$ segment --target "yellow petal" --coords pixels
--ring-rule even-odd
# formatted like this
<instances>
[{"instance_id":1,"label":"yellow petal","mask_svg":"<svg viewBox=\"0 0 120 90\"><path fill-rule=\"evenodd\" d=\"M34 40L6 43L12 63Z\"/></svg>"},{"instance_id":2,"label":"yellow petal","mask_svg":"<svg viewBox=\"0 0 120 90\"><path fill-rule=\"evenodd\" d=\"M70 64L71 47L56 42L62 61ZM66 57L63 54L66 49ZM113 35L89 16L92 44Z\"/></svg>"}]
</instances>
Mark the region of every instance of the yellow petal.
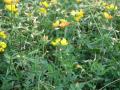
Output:
<instances>
[{"instance_id":1,"label":"yellow petal","mask_svg":"<svg viewBox=\"0 0 120 90\"><path fill-rule=\"evenodd\" d=\"M68 41L64 38L63 38L60 43L62 43L60 44L64 46L68 45Z\"/></svg>"},{"instance_id":2,"label":"yellow petal","mask_svg":"<svg viewBox=\"0 0 120 90\"><path fill-rule=\"evenodd\" d=\"M5 9L12 12L17 12L18 11L18 7L17 9L15 4L10 4L12 5L5 5Z\"/></svg>"}]
</instances>

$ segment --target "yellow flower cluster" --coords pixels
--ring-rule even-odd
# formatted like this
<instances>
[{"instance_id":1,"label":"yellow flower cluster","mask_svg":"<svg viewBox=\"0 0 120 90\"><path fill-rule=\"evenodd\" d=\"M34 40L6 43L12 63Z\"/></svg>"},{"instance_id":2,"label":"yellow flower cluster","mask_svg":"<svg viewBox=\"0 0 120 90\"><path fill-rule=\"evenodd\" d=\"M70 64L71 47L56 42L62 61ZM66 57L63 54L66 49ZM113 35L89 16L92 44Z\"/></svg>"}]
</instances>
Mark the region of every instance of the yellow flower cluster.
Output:
<instances>
[{"instance_id":1,"label":"yellow flower cluster","mask_svg":"<svg viewBox=\"0 0 120 90\"><path fill-rule=\"evenodd\" d=\"M5 5L5 9L11 12L17 12L19 10L15 7L17 6L12 4L10 5Z\"/></svg>"},{"instance_id":2,"label":"yellow flower cluster","mask_svg":"<svg viewBox=\"0 0 120 90\"><path fill-rule=\"evenodd\" d=\"M103 13L103 14L106 19L112 19L113 17L113 16L106 12Z\"/></svg>"},{"instance_id":3,"label":"yellow flower cluster","mask_svg":"<svg viewBox=\"0 0 120 90\"><path fill-rule=\"evenodd\" d=\"M60 39L62 38L58 38L50 43L54 46L60 45L64 46L68 45L68 41L64 38Z\"/></svg>"},{"instance_id":4,"label":"yellow flower cluster","mask_svg":"<svg viewBox=\"0 0 120 90\"><path fill-rule=\"evenodd\" d=\"M1 41L0 42L0 53L4 52L4 51L7 46L5 42ZM7 36L4 31L0 31L0 39L3 40L1 39L6 39L7 37Z\"/></svg>"},{"instance_id":5,"label":"yellow flower cluster","mask_svg":"<svg viewBox=\"0 0 120 90\"><path fill-rule=\"evenodd\" d=\"M76 10L71 11L71 15L75 17L73 18L77 21L80 21L81 18L84 17L84 11L81 9L80 11Z\"/></svg>"},{"instance_id":6,"label":"yellow flower cluster","mask_svg":"<svg viewBox=\"0 0 120 90\"><path fill-rule=\"evenodd\" d=\"M69 26L70 22L66 21L68 20L62 19L58 19L60 20L55 21L52 26L55 28L64 28L68 26ZM51 45L55 46L59 45L64 46L68 45L68 41L64 38L60 39L62 38L58 38L54 40L51 42Z\"/></svg>"},{"instance_id":7,"label":"yellow flower cluster","mask_svg":"<svg viewBox=\"0 0 120 90\"><path fill-rule=\"evenodd\" d=\"M111 10L117 10L119 8L117 6L113 4L109 4L105 2L102 2L102 6L104 7L106 12L104 12L103 11L103 15L106 19L110 19L109 20L113 18L113 17L110 13ZM106 10L107 10L108 11L106 11ZM109 12L109 13L108 14L108 12Z\"/></svg>"},{"instance_id":8,"label":"yellow flower cluster","mask_svg":"<svg viewBox=\"0 0 120 90\"><path fill-rule=\"evenodd\" d=\"M5 49L7 46L5 42L0 41L0 53L2 53L6 50Z\"/></svg>"},{"instance_id":9,"label":"yellow flower cluster","mask_svg":"<svg viewBox=\"0 0 120 90\"><path fill-rule=\"evenodd\" d=\"M18 11L18 9L16 5L19 3L19 0L4 0L5 5L5 9L8 11L17 13Z\"/></svg>"},{"instance_id":10,"label":"yellow flower cluster","mask_svg":"<svg viewBox=\"0 0 120 90\"><path fill-rule=\"evenodd\" d=\"M40 8L39 10L41 14L47 15L45 14L47 14L47 10L44 8Z\"/></svg>"},{"instance_id":11,"label":"yellow flower cluster","mask_svg":"<svg viewBox=\"0 0 120 90\"><path fill-rule=\"evenodd\" d=\"M47 9L49 6L49 4L45 1L41 1L43 2L39 2L39 4L41 7L39 10L40 13L46 15L47 13Z\"/></svg>"},{"instance_id":12,"label":"yellow flower cluster","mask_svg":"<svg viewBox=\"0 0 120 90\"><path fill-rule=\"evenodd\" d=\"M62 28L66 27L70 25L70 21L69 23L68 21L64 19L60 19L56 21L55 21L52 26L55 28L59 28L58 27Z\"/></svg>"},{"instance_id":13,"label":"yellow flower cluster","mask_svg":"<svg viewBox=\"0 0 120 90\"><path fill-rule=\"evenodd\" d=\"M4 31L0 31L0 38L6 39L7 37L7 36Z\"/></svg>"},{"instance_id":14,"label":"yellow flower cluster","mask_svg":"<svg viewBox=\"0 0 120 90\"><path fill-rule=\"evenodd\" d=\"M101 4L103 5L105 9L110 10L117 10L119 8L115 5L113 4L109 4L104 2Z\"/></svg>"},{"instance_id":15,"label":"yellow flower cluster","mask_svg":"<svg viewBox=\"0 0 120 90\"><path fill-rule=\"evenodd\" d=\"M4 0L5 5L6 4L10 4L8 5L12 4L16 4L20 1L18 0Z\"/></svg>"},{"instance_id":16,"label":"yellow flower cluster","mask_svg":"<svg viewBox=\"0 0 120 90\"><path fill-rule=\"evenodd\" d=\"M45 1L41 2L38 4L43 7L48 8L49 6L47 2Z\"/></svg>"}]
</instances>

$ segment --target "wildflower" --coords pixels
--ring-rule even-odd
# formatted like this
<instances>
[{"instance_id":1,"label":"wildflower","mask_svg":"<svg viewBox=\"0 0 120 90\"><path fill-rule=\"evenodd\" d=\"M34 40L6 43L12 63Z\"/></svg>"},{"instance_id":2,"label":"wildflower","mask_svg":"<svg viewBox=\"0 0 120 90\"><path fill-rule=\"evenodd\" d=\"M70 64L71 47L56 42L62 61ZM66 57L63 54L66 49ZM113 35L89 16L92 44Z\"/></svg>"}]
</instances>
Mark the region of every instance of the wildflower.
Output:
<instances>
[{"instance_id":1,"label":"wildflower","mask_svg":"<svg viewBox=\"0 0 120 90\"><path fill-rule=\"evenodd\" d=\"M83 10L79 10L81 11L77 11L75 17L73 18L77 21L81 21L80 20L84 15L84 14Z\"/></svg>"},{"instance_id":2,"label":"wildflower","mask_svg":"<svg viewBox=\"0 0 120 90\"><path fill-rule=\"evenodd\" d=\"M4 3L7 4L16 4L20 1L18 0L4 0Z\"/></svg>"},{"instance_id":3,"label":"wildflower","mask_svg":"<svg viewBox=\"0 0 120 90\"><path fill-rule=\"evenodd\" d=\"M10 5L5 5L5 9L11 12L18 12L18 8L16 8L16 5L12 4Z\"/></svg>"},{"instance_id":4,"label":"wildflower","mask_svg":"<svg viewBox=\"0 0 120 90\"><path fill-rule=\"evenodd\" d=\"M66 22L68 21L64 19L60 19L60 22Z\"/></svg>"},{"instance_id":5,"label":"wildflower","mask_svg":"<svg viewBox=\"0 0 120 90\"><path fill-rule=\"evenodd\" d=\"M45 8L41 8L39 9L40 13L45 14L47 14L47 10Z\"/></svg>"},{"instance_id":6,"label":"wildflower","mask_svg":"<svg viewBox=\"0 0 120 90\"><path fill-rule=\"evenodd\" d=\"M82 9L79 11L74 11L76 10L71 11L71 15L75 17L73 18L77 21L79 21L84 15L84 11Z\"/></svg>"},{"instance_id":7,"label":"wildflower","mask_svg":"<svg viewBox=\"0 0 120 90\"><path fill-rule=\"evenodd\" d=\"M6 43L1 41L0 44L0 53L4 52L5 48L7 47Z\"/></svg>"},{"instance_id":8,"label":"wildflower","mask_svg":"<svg viewBox=\"0 0 120 90\"><path fill-rule=\"evenodd\" d=\"M62 24L61 22L59 26L62 28L67 27L65 26L69 26L70 23L68 22L62 22Z\"/></svg>"},{"instance_id":9,"label":"wildflower","mask_svg":"<svg viewBox=\"0 0 120 90\"><path fill-rule=\"evenodd\" d=\"M112 19L113 18L112 15L108 14L110 13L104 12L103 14L106 19Z\"/></svg>"},{"instance_id":10,"label":"wildflower","mask_svg":"<svg viewBox=\"0 0 120 90\"><path fill-rule=\"evenodd\" d=\"M57 21L53 23L53 27L58 27L60 23L60 21L58 19Z\"/></svg>"},{"instance_id":11,"label":"wildflower","mask_svg":"<svg viewBox=\"0 0 120 90\"><path fill-rule=\"evenodd\" d=\"M52 45L55 46L59 45L61 40L62 39L58 38L56 40L51 42Z\"/></svg>"},{"instance_id":12,"label":"wildflower","mask_svg":"<svg viewBox=\"0 0 120 90\"><path fill-rule=\"evenodd\" d=\"M4 31L0 31L0 37L4 39L8 38L7 37L7 36Z\"/></svg>"},{"instance_id":13,"label":"wildflower","mask_svg":"<svg viewBox=\"0 0 120 90\"><path fill-rule=\"evenodd\" d=\"M111 5L107 5L106 8L108 10L117 10L117 6L113 5L115 4L109 4Z\"/></svg>"},{"instance_id":14,"label":"wildflower","mask_svg":"<svg viewBox=\"0 0 120 90\"><path fill-rule=\"evenodd\" d=\"M59 38L58 38L50 43L54 46L60 45L64 46L68 45L68 41L64 38L63 39Z\"/></svg>"},{"instance_id":15,"label":"wildflower","mask_svg":"<svg viewBox=\"0 0 120 90\"><path fill-rule=\"evenodd\" d=\"M62 46L64 46L68 45L68 42L64 37L60 42Z\"/></svg>"},{"instance_id":16,"label":"wildflower","mask_svg":"<svg viewBox=\"0 0 120 90\"><path fill-rule=\"evenodd\" d=\"M0 53L4 52L4 49L2 48L0 48Z\"/></svg>"},{"instance_id":17,"label":"wildflower","mask_svg":"<svg viewBox=\"0 0 120 90\"><path fill-rule=\"evenodd\" d=\"M59 38L58 38L54 41L57 43L58 43L62 40Z\"/></svg>"},{"instance_id":18,"label":"wildflower","mask_svg":"<svg viewBox=\"0 0 120 90\"><path fill-rule=\"evenodd\" d=\"M76 12L76 16L83 17L84 16L84 12L81 8L81 10Z\"/></svg>"},{"instance_id":19,"label":"wildflower","mask_svg":"<svg viewBox=\"0 0 120 90\"><path fill-rule=\"evenodd\" d=\"M79 20L80 22L81 17L77 16L73 18L78 22Z\"/></svg>"},{"instance_id":20,"label":"wildflower","mask_svg":"<svg viewBox=\"0 0 120 90\"><path fill-rule=\"evenodd\" d=\"M56 46L57 44L54 40L53 42L52 40L51 45Z\"/></svg>"},{"instance_id":21,"label":"wildflower","mask_svg":"<svg viewBox=\"0 0 120 90\"><path fill-rule=\"evenodd\" d=\"M57 20L57 21L53 23L53 27L56 28L58 27L63 28L67 26L69 26L70 23L66 20L64 19L59 19L61 20Z\"/></svg>"},{"instance_id":22,"label":"wildflower","mask_svg":"<svg viewBox=\"0 0 120 90\"><path fill-rule=\"evenodd\" d=\"M63 28L67 26L69 26L69 24L71 24L64 19L60 19L60 22L59 27Z\"/></svg>"},{"instance_id":23,"label":"wildflower","mask_svg":"<svg viewBox=\"0 0 120 90\"><path fill-rule=\"evenodd\" d=\"M40 1L39 5L44 6L46 8L50 7L49 6L47 2L45 1L41 2Z\"/></svg>"},{"instance_id":24,"label":"wildflower","mask_svg":"<svg viewBox=\"0 0 120 90\"><path fill-rule=\"evenodd\" d=\"M103 7L104 5L105 9L110 10L117 10L119 8L115 5L113 4L109 4L104 2L102 4Z\"/></svg>"}]
</instances>

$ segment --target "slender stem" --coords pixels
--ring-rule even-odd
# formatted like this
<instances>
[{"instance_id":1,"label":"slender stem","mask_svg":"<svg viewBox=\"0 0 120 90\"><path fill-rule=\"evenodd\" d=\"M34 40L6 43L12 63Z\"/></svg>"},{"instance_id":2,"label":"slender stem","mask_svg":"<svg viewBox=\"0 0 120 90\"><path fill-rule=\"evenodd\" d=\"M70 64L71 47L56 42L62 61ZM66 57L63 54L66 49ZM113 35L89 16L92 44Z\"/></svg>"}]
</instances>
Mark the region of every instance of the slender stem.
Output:
<instances>
[{"instance_id":1,"label":"slender stem","mask_svg":"<svg viewBox=\"0 0 120 90\"><path fill-rule=\"evenodd\" d=\"M113 81L107 84L98 90L102 90L106 87L118 81L120 81L120 77L119 79Z\"/></svg>"}]
</instances>

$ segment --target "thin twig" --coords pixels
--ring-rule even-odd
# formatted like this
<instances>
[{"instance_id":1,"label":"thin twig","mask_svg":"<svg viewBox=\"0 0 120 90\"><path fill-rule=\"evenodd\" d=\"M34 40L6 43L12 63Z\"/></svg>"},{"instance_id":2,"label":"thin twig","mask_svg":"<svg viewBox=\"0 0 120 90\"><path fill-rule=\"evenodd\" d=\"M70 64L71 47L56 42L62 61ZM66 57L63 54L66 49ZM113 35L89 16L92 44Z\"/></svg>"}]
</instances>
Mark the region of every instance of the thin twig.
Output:
<instances>
[{"instance_id":1,"label":"thin twig","mask_svg":"<svg viewBox=\"0 0 120 90\"><path fill-rule=\"evenodd\" d=\"M103 90L104 88L120 80L120 78L118 79L113 81L107 84L98 90Z\"/></svg>"}]
</instances>

